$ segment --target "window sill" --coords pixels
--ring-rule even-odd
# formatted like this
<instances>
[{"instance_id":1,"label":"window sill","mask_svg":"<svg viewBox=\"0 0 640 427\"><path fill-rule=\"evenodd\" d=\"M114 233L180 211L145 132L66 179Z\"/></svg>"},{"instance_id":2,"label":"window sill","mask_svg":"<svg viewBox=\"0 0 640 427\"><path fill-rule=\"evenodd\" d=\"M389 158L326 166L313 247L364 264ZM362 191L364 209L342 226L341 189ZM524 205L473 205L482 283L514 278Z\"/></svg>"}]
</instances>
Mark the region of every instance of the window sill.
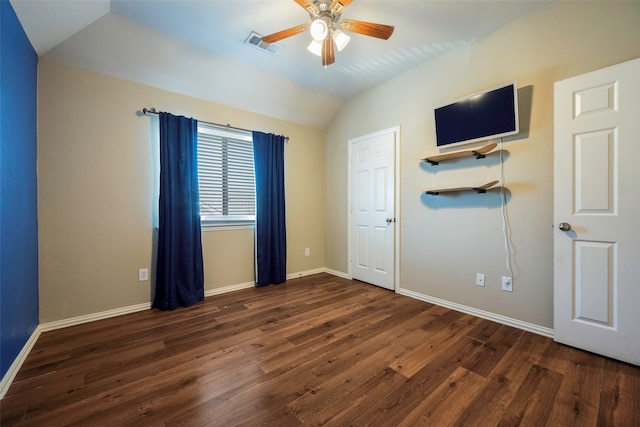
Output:
<instances>
[{"instance_id":1,"label":"window sill","mask_svg":"<svg viewBox=\"0 0 640 427\"><path fill-rule=\"evenodd\" d=\"M216 225L210 224L201 224L201 231L204 232L220 231L237 230L254 229L256 224L214 224Z\"/></svg>"}]
</instances>

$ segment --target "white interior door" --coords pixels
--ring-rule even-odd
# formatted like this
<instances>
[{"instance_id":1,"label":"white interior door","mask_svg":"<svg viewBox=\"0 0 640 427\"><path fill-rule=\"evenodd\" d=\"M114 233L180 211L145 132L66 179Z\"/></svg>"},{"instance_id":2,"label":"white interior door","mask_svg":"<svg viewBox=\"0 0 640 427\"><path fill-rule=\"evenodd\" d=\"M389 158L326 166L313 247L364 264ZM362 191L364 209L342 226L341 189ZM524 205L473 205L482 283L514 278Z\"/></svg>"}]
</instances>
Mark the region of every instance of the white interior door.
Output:
<instances>
[{"instance_id":1,"label":"white interior door","mask_svg":"<svg viewBox=\"0 0 640 427\"><path fill-rule=\"evenodd\" d=\"M554 238L554 325L556 341L634 364L640 365L640 108L640 59L638 59L555 83L554 202L555 233ZM570 224L560 228L561 223Z\"/></svg>"},{"instance_id":2,"label":"white interior door","mask_svg":"<svg viewBox=\"0 0 640 427\"><path fill-rule=\"evenodd\" d=\"M397 130L392 129L350 140L351 174L350 180L351 196L351 219L350 258L351 276L356 279L392 290L395 290L395 233L396 229L395 208L395 155Z\"/></svg>"}]
</instances>

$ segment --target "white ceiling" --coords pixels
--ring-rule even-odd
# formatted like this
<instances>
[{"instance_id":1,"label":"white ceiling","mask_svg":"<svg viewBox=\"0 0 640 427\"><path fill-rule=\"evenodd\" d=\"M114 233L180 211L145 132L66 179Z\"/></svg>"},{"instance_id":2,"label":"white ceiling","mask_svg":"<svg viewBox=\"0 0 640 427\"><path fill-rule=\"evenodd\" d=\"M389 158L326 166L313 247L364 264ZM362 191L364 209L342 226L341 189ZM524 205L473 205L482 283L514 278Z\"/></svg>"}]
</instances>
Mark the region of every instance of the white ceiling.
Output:
<instances>
[{"instance_id":1,"label":"white ceiling","mask_svg":"<svg viewBox=\"0 0 640 427\"><path fill-rule=\"evenodd\" d=\"M277 55L270 55L243 42L252 31L264 35L309 22L309 14L292 0L10 0L38 56L75 66L321 129L325 128L347 99L361 92L450 50L464 45L516 19L548 4L552 0L448 1L356 0L343 11L342 17L396 26L394 33L387 41L355 34L343 52L336 52L336 63L324 69L320 60L305 49L311 37L307 32L279 42L283 47Z\"/></svg>"}]
</instances>

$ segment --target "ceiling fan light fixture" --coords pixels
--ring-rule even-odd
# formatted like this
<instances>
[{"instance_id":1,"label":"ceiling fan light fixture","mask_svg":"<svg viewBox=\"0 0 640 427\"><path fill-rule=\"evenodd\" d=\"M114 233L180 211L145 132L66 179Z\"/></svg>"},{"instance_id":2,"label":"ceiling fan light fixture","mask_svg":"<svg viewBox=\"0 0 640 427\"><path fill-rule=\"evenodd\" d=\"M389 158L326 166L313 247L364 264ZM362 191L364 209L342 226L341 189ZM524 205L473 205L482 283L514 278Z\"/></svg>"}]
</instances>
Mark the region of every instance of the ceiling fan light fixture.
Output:
<instances>
[{"instance_id":1,"label":"ceiling fan light fixture","mask_svg":"<svg viewBox=\"0 0 640 427\"><path fill-rule=\"evenodd\" d=\"M311 35L315 41L322 42L328 35L329 27L326 21L322 18L318 18L311 23L310 30Z\"/></svg>"},{"instance_id":2,"label":"ceiling fan light fixture","mask_svg":"<svg viewBox=\"0 0 640 427\"><path fill-rule=\"evenodd\" d=\"M323 43L320 41L314 40L313 39L309 45L308 45L307 49L312 53L317 56L321 56L321 54Z\"/></svg>"},{"instance_id":3,"label":"ceiling fan light fixture","mask_svg":"<svg viewBox=\"0 0 640 427\"><path fill-rule=\"evenodd\" d=\"M352 38L344 32L354 33L386 40L391 36L394 30L393 26L349 19L341 19L341 15L344 9L355 0L293 0L300 6L306 10L309 14L311 22L286 29L260 38L261 42L272 44L289 37L299 34L308 30L313 38L307 49L315 55L320 56L322 60L322 64L325 68L335 62L335 51L342 51Z\"/></svg>"},{"instance_id":4,"label":"ceiling fan light fixture","mask_svg":"<svg viewBox=\"0 0 640 427\"><path fill-rule=\"evenodd\" d=\"M332 32L332 37L338 51L342 51L347 45L351 39L352 38L340 30L338 29L337 29Z\"/></svg>"}]
</instances>

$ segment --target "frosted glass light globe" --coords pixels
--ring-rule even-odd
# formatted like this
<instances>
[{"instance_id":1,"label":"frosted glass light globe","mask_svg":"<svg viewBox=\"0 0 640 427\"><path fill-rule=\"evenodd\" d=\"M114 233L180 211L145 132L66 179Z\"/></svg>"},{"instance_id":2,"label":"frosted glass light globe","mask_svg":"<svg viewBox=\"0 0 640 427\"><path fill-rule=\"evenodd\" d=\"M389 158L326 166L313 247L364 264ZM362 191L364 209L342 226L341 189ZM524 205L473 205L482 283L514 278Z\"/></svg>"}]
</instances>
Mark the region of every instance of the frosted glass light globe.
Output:
<instances>
[{"instance_id":1,"label":"frosted glass light globe","mask_svg":"<svg viewBox=\"0 0 640 427\"><path fill-rule=\"evenodd\" d=\"M320 19L316 19L311 23L310 30L311 35L315 41L323 41L327 37L328 33L328 25L324 20Z\"/></svg>"}]
</instances>

